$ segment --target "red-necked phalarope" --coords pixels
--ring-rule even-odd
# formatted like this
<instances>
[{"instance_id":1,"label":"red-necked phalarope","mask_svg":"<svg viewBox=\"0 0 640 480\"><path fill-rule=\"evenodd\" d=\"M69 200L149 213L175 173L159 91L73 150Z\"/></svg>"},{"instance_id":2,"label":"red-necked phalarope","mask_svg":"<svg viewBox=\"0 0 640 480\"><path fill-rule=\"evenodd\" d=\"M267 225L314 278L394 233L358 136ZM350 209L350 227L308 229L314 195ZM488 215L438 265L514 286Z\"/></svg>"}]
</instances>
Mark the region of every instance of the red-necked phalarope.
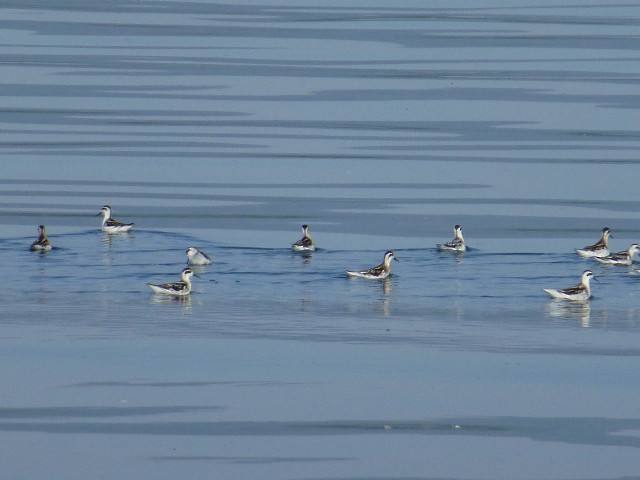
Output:
<instances>
[{"instance_id":1,"label":"red-necked phalarope","mask_svg":"<svg viewBox=\"0 0 640 480\"><path fill-rule=\"evenodd\" d=\"M628 266L632 265L633 261L633 256L638 250L638 244L633 243L628 250L620 252L603 257L594 257L594 259L603 264L612 265L619 265Z\"/></svg>"},{"instance_id":2,"label":"red-necked phalarope","mask_svg":"<svg viewBox=\"0 0 640 480\"><path fill-rule=\"evenodd\" d=\"M582 275L580 284L566 289L557 290L553 289L542 289L553 298L558 299L562 299L578 301L583 301L588 300L591 296L590 280L592 279L596 280L590 270L586 270Z\"/></svg>"},{"instance_id":3,"label":"red-necked phalarope","mask_svg":"<svg viewBox=\"0 0 640 480\"><path fill-rule=\"evenodd\" d=\"M134 224L132 223L125 224L115 220L111 216L111 206L105 205L101 208L101 212L97 215L103 215L101 230L107 233L123 233L127 232L131 229Z\"/></svg>"},{"instance_id":4,"label":"red-necked phalarope","mask_svg":"<svg viewBox=\"0 0 640 480\"><path fill-rule=\"evenodd\" d=\"M191 269L187 267L188 268L183 269L181 274L182 278L181 281L157 285L148 283L149 287L156 293L161 294L177 296L185 296L190 294L191 290L191 277L195 275Z\"/></svg>"},{"instance_id":5,"label":"red-necked phalarope","mask_svg":"<svg viewBox=\"0 0 640 480\"><path fill-rule=\"evenodd\" d=\"M437 248L442 251L449 251L462 252L466 251L465 241L462 234L462 229L461 225L455 225L454 230L455 236L453 240L447 243L443 244L437 244Z\"/></svg>"},{"instance_id":6,"label":"red-necked phalarope","mask_svg":"<svg viewBox=\"0 0 640 480\"><path fill-rule=\"evenodd\" d=\"M611 233L609 227L603 228L601 237L598 242L592 245L584 247L583 249L576 249L577 254L583 257L604 257L610 254L608 242Z\"/></svg>"},{"instance_id":7,"label":"red-necked phalarope","mask_svg":"<svg viewBox=\"0 0 640 480\"><path fill-rule=\"evenodd\" d=\"M292 244L292 250L297 251L315 251L315 246L313 241L311 237L308 232L308 225L304 224L302 228L303 237L299 240Z\"/></svg>"},{"instance_id":8,"label":"red-necked phalarope","mask_svg":"<svg viewBox=\"0 0 640 480\"><path fill-rule=\"evenodd\" d=\"M38 226L39 238L31 244L30 249L33 251L48 251L52 249L52 247L46 235L46 227L43 225Z\"/></svg>"},{"instance_id":9,"label":"red-necked phalarope","mask_svg":"<svg viewBox=\"0 0 640 480\"><path fill-rule=\"evenodd\" d=\"M383 279L388 277L391 273L391 259L398 261L394 256L394 253L391 251L387 251L384 256L383 263L377 266L370 269L359 271L346 271L348 276L359 277L370 279Z\"/></svg>"},{"instance_id":10,"label":"red-necked phalarope","mask_svg":"<svg viewBox=\"0 0 640 480\"><path fill-rule=\"evenodd\" d=\"M194 247L190 247L186 250L187 258L188 256L187 263L190 265L198 266L207 265L211 264L212 262L211 258L206 254L202 251Z\"/></svg>"}]
</instances>

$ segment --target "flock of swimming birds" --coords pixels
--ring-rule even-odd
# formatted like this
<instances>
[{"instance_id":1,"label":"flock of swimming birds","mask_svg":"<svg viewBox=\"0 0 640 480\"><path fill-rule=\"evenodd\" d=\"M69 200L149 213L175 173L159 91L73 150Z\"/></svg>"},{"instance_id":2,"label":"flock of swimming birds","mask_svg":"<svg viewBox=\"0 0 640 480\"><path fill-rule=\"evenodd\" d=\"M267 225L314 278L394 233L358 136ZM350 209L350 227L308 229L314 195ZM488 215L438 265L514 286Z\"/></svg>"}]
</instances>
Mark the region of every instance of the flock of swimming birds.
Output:
<instances>
[{"instance_id":1,"label":"flock of swimming birds","mask_svg":"<svg viewBox=\"0 0 640 480\"><path fill-rule=\"evenodd\" d=\"M633 243L627 250L615 253L611 253L609 247L609 240L611 233L610 228L604 227L600 239L594 244L580 249L576 249L576 252L579 256L593 259L604 265L610 265L631 266L633 262L633 256L638 250L638 244ZM589 299L591 295L590 280L596 280L592 271L587 270L582 273L580 284L564 289L542 289L553 298L577 301L584 301Z\"/></svg>"},{"instance_id":2,"label":"flock of swimming birds","mask_svg":"<svg viewBox=\"0 0 640 480\"><path fill-rule=\"evenodd\" d=\"M575 251L580 257L591 258L605 265L623 265L630 266L634 255L639 249L638 244L634 243L627 250L612 254L609 249L610 228L604 227L600 239L594 244ZM595 279L592 271L587 270L582 273L580 284L564 289L543 289L551 298L578 301L585 301L591 297L590 280ZM192 286L191 279L195 274L189 266L181 271L181 280L176 282L160 284L147 284L154 293L182 297L190 294ZM387 251L381 264L365 270L346 270L347 276L371 279L386 279L391 273L391 260L397 261L393 251ZM102 221L101 230L108 234L128 233L135 224L119 222L112 217L112 208L105 204L98 215L102 215ZM465 252L467 248L462 232L462 225L454 225L454 238L449 242L437 245L438 250L460 253ZM315 244L309 233L309 225L302 225L302 239L292 244L292 250L298 252L313 252L316 248ZM188 265L195 266L211 265L212 260L207 254L195 247L189 247L186 251ZM30 250L44 252L52 249L52 245L46 235L46 228L43 224L38 227L39 238L31 244Z\"/></svg>"}]
</instances>

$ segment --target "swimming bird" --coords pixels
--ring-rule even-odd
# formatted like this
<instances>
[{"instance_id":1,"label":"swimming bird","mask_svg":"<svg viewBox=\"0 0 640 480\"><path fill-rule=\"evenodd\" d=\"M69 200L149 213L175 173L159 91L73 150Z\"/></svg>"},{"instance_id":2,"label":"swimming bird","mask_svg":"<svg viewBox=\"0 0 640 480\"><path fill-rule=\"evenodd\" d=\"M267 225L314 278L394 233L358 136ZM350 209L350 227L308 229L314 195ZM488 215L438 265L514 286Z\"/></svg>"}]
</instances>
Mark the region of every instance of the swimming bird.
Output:
<instances>
[{"instance_id":1,"label":"swimming bird","mask_svg":"<svg viewBox=\"0 0 640 480\"><path fill-rule=\"evenodd\" d=\"M308 232L308 225L304 224L306 225L302 225L302 229L303 237L299 240L292 244L292 250L297 251L315 251L315 246L313 241L311 237Z\"/></svg>"},{"instance_id":2,"label":"swimming bird","mask_svg":"<svg viewBox=\"0 0 640 480\"><path fill-rule=\"evenodd\" d=\"M466 251L465 241L462 234L462 225L455 225L454 230L455 236L453 240L447 243L443 244L437 244L437 248L442 251L449 251L462 252Z\"/></svg>"},{"instance_id":3,"label":"swimming bird","mask_svg":"<svg viewBox=\"0 0 640 480\"><path fill-rule=\"evenodd\" d=\"M187 263L190 265L198 265L198 266L211 264L212 262L211 258L204 252L194 247L190 247L186 250L187 258L188 256Z\"/></svg>"},{"instance_id":4,"label":"swimming bird","mask_svg":"<svg viewBox=\"0 0 640 480\"><path fill-rule=\"evenodd\" d=\"M127 223L127 224L117 221L111 217L111 206L105 205L101 208L101 212L96 216L103 215L101 230L107 233L123 233L127 232L131 229L134 224L132 223Z\"/></svg>"},{"instance_id":5,"label":"swimming bird","mask_svg":"<svg viewBox=\"0 0 640 480\"><path fill-rule=\"evenodd\" d=\"M611 234L609 227L603 228L601 238L594 245L587 246L582 249L576 249L577 254L583 257L604 257L610 254L608 241Z\"/></svg>"},{"instance_id":6,"label":"swimming bird","mask_svg":"<svg viewBox=\"0 0 640 480\"><path fill-rule=\"evenodd\" d=\"M388 277L391 273L391 259L398 261L394 256L393 251L387 251L384 256L383 263L375 267L366 270L356 271L346 271L348 276L356 277L360 277L370 279L384 279Z\"/></svg>"},{"instance_id":7,"label":"swimming bird","mask_svg":"<svg viewBox=\"0 0 640 480\"><path fill-rule=\"evenodd\" d=\"M575 286L565 289L555 290L557 289L542 289L553 298L558 299L563 299L577 301L583 301L588 300L591 296L590 280L592 279L596 280L592 271L588 270L583 272L581 279L581 283Z\"/></svg>"},{"instance_id":8,"label":"swimming bird","mask_svg":"<svg viewBox=\"0 0 640 480\"><path fill-rule=\"evenodd\" d=\"M159 285L147 283L152 290L155 293L176 296L185 296L190 294L192 285L191 281L191 277L195 275L191 268L187 268L183 269L181 275L181 281L173 283L159 284Z\"/></svg>"},{"instance_id":9,"label":"swimming bird","mask_svg":"<svg viewBox=\"0 0 640 480\"><path fill-rule=\"evenodd\" d=\"M46 235L46 227L43 225L39 225L38 228L39 235L38 239L31 244L30 249L33 251L48 251L52 249L52 247Z\"/></svg>"},{"instance_id":10,"label":"swimming bird","mask_svg":"<svg viewBox=\"0 0 640 480\"><path fill-rule=\"evenodd\" d=\"M612 265L619 265L628 266L632 265L633 260L633 256L638 250L638 244L635 243L630 246L628 250L605 256L606 257L594 257L594 259L603 264Z\"/></svg>"}]
</instances>

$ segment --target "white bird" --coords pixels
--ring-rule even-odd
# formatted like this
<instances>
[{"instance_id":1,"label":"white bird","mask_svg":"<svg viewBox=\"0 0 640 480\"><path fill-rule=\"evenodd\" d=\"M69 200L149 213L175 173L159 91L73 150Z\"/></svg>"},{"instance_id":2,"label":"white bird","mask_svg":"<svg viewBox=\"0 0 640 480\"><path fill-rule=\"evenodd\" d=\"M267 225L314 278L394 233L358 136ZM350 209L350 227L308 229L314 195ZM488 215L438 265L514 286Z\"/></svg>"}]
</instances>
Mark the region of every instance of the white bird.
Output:
<instances>
[{"instance_id":1,"label":"white bird","mask_svg":"<svg viewBox=\"0 0 640 480\"><path fill-rule=\"evenodd\" d=\"M628 266L632 265L633 260L633 256L638 250L638 244L633 243L628 250L605 256L606 257L594 257L594 259L603 264L610 265L619 265Z\"/></svg>"},{"instance_id":2,"label":"white bird","mask_svg":"<svg viewBox=\"0 0 640 480\"><path fill-rule=\"evenodd\" d=\"M194 272L189 267L183 269L181 275L181 281L173 283L159 284L160 285L147 283L152 290L155 293L176 296L185 296L190 294L192 285L191 281L191 277L194 276Z\"/></svg>"},{"instance_id":3,"label":"white bird","mask_svg":"<svg viewBox=\"0 0 640 480\"><path fill-rule=\"evenodd\" d=\"M315 251L315 246L313 241L311 237L308 232L308 225L304 224L306 225L302 225L302 229L303 237L299 240L292 244L292 250L297 251Z\"/></svg>"},{"instance_id":4,"label":"white bird","mask_svg":"<svg viewBox=\"0 0 640 480\"><path fill-rule=\"evenodd\" d=\"M204 252L194 247L189 247L186 251L187 258L187 263L190 265L198 266L211 264L212 262L211 258Z\"/></svg>"},{"instance_id":5,"label":"white bird","mask_svg":"<svg viewBox=\"0 0 640 480\"><path fill-rule=\"evenodd\" d=\"M123 233L127 232L131 229L134 224L132 223L127 223L127 224L117 221L111 217L111 206L105 205L101 208L101 212L97 215L103 215L101 230L107 233Z\"/></svg>"},{"instance_id":6,"label":"white bird","mask_svg":"<svg viewBox=\"0 0 640 480\"><path fill-rule=\"evenodd\" d=\"M39 225L38 228L39 235L38 239L31 244L30 249L33 251L48 251L52 249L52 246L46 235L46 227L43 225Z\"/></svg>"},{"instance_id":7,"label":"white bird","mask_svg":"<svg viewBox=\"0 0 640 480\"><path fill-rule=\"evenodd\" d=\"M462 234L462 225L455 225L454 230L455 235L453 240L447 243L443 244L438 244L437 248L442 251L449 251L462 252L466 251L465 241Z\"/></svg>"},{"instance_id":8,"label":"white bird","mask_svg":"<svg viewBox=\"0 0 640 480\"><path fill-rule=\"evenodd\" d=\"M356 277L360 277L370 279L384 279L388 277L391 273L391 259L398 261L394 256L394 253L391 251L387 251L384 256L383 263L375 267L366 270L356 271L346 271L348 276Z\"/></svg>"},{"instance_id":9,"label":"white bird","mask_svg":"<svg viewBox=\"0 0 640 480\"><path fill-rule=\"evenodd\" d=\"M587 270L583 272L581 279L581 283L575 286L569 288L557 290L555 289L542 289L553 298L558 299L563 299L577 301L583 301L588 300L591 296L590 280L592 279L596 280L590 270Z\"/></svg>"},{"instance_id":10,"label":"white bird","mask_svg":"<svg viewBox=\"0 0 640 480\"><path fill-rule=\"evenodd\" d=\"M577 254L583 257L604 257L610 254L608 242L611 234L609 227L603 228L601 237L598 242L592 245L584 247L583 249L576 249Z\"/></svg>"}]
</instances>

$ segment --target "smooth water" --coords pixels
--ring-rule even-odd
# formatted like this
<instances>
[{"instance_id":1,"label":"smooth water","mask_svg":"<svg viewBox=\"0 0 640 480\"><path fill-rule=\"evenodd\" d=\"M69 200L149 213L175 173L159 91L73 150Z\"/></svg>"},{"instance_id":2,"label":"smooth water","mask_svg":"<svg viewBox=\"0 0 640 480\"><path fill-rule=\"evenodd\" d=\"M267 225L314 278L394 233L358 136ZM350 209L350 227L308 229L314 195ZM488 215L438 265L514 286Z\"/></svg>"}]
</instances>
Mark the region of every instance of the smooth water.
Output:
<instances>
[{"instance_id":1,"label":"smooth water","mask_svg":"<svg viewBox=\"0 0 640 480\"><path fill-rule=\"evenodd\" d=\"M638 94L640 5L624 4L428 2L217 2L5 2L0 8L0 256L5 281L0 296L0 427L2 472L12 478L35 478L416 479L634 479L640 469L637 362L640 355L640 274L635 267L604 267L575 255L574 249L596 242L604 225L613 229L612 250L624 250L638 239ZM153 295L146 284L178 280L188 245L205 249L215 264L197 269L192 296L180 300ZM541 289L572 286L587 267L595 272L594 297L588 304L549 301ZM376 266L389 248L399 258L388 281L349 280L343 271ZM130 235L102 235L97 215L102 204L112 205L116 219L137 223ZM461 255L439 253L434 245L450 240L454 224L461 223L471 251ZM304 222L320 248L310 256L290 252ZM43 254L28 251L40 224L46 224L55 249Z\"/></svg>"}]
</instances>

